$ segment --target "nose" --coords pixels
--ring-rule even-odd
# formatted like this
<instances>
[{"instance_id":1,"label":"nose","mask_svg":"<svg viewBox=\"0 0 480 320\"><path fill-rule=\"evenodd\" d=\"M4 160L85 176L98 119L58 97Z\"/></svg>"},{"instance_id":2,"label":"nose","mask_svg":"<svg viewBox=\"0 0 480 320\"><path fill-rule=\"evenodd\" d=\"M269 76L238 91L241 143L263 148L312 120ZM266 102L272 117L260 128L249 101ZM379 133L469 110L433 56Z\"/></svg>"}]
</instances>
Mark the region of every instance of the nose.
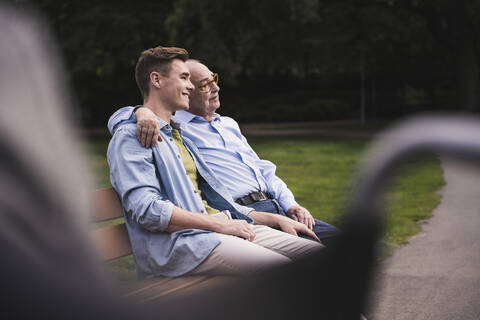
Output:
<instances>
[{"instance_id":1,"label":"nose","mask_svg":"<svg viewBox=\"0 0 480 320\"><path fill-rule=\"evenodd\" d=\"M187 83L187 90L192 91L194 90L194 86L192 82L191 83L190 78Z\"/></svg>"},{"instance_id":2,"label":"nose","mask_svg":"<svg viewBox=\"0 0 480 320\"><path fill-rule=\"evenodd\" d=\"M213 92L217 92L220 91L220 88L218 84L214 82L212 84L212 90Z\"/></svg>"}]
</instances>

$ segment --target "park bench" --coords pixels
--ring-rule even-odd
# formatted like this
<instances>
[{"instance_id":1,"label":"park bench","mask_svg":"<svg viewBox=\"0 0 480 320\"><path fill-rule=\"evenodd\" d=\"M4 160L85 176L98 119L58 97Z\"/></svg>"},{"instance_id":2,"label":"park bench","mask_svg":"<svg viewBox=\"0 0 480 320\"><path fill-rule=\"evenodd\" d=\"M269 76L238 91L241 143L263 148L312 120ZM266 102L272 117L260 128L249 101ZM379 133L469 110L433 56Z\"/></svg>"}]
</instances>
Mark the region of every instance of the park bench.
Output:
<instances>
[{"instance_id":1,"label":"park bench","mask_svg":"<svg viewBox=\"0 0 480 320\"><path fill-rule=\"evenodd\" d=\"M158 277L121 284L119 290L122 296L136 302L141 303L151 302L160 298L172 297L179 294L189 293L195 290L202 290L207 287L219 284L223 281L228 281L228 277L196 276L185 276L176 278ZM112 261L132 254L132 251L125 223L123 222L99 227L94 230L94 237L95 245L101 258L105 262ZM115 220L123 218L123 212L120 201L117 194L113 188L97 189L93 193L94 208L93 217L94 222L98 223Z\"/></svg>"}]
</instances>

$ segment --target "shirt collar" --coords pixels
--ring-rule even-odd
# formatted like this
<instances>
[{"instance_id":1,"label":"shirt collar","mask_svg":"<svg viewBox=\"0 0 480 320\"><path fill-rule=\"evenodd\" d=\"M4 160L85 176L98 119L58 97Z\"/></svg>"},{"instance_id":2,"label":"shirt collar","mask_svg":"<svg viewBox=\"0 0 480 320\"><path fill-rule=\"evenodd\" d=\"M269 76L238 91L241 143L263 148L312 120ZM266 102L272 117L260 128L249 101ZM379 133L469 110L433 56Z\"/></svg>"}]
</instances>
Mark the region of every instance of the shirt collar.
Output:
<instances>
[{"instance_id":1,"label":"shirt collar","mask_svg":"<svg viewBox=\"0 0 480 320\"><path fill-rule=\"evenodd\" d=\"M214 114L213 121L221 121L221 118L219 114L215 113Z\"/></svg>"},{"instance_id":2,"label":"shirt collar","mask_svg":"<svg viewBox=\"0 0 480 320\"><path fill-rule=\"evenodd\" d=\"M157 118L160 123L160 130L164 131L165 132L171 132L172 128L175 129L180 130L183 128L183 124L177 121L174 121L174 119L171 119L171 123L169 124L161 118L159 117L157 117Z\"/></svg>"},{"instance_id":3,"label":"shirt collar","mask_svg":"<svg viewBox=\"0 0 480 320\"><path fill-rule=\"evenodd\" d=\"M172 117L173 120L179 123L187 123L191 121L194 117L196 117L195 115L185 110L178 110L180 111L176 111L174 115Z\"/></svg>"},{"instance_id":4,"label":"shirt collar","mask_svg":"<svg viewBox=\"0 0 480 320\"><path fill-rule=\"evenodd\" d=\"M183 128L183 124L179 122L174 121L174 119L171 119L171 125L174 129L179 130L181 130Z\"/></svg>"},{"instance_id":5,"label":"shirt collar","mask_svg":"<svg viewBox=\"0 0 480 320\"><path fill-rule=\"evenodd\" d=\"M193 114L185 110L180 110L175 112L175 115L171 118L177 122L179 122L182 126L187 123L191 122L193 119L206 121L204 118ZM216 121L216 120L220 120L220 115L216 113L215 112L213 120Z\"/></svg>"}]
</instances>

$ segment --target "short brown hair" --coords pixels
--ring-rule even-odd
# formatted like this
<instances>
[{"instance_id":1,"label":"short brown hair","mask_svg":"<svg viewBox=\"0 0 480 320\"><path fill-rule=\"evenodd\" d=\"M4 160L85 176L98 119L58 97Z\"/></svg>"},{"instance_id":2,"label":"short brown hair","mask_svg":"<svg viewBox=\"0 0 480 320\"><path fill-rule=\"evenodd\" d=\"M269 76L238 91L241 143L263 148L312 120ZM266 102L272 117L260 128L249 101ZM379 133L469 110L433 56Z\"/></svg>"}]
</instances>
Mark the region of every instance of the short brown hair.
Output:
<instances>
[{"instance_id":1,"label":"short brown hair","mask_svg":"<svg viewBox=\"0 0 480 320\"><path fill-rule=\"evenodd\" d=\"M142 52L137 62L135 70L135 80L144 99L148 96L149 90L150 74L154 71L158 72L164 76L168 76L170 69L172 59L179 59L183 61L188 60L188 52L182 48L157 46L146 50Z\"/></svg>"}]
</instances>

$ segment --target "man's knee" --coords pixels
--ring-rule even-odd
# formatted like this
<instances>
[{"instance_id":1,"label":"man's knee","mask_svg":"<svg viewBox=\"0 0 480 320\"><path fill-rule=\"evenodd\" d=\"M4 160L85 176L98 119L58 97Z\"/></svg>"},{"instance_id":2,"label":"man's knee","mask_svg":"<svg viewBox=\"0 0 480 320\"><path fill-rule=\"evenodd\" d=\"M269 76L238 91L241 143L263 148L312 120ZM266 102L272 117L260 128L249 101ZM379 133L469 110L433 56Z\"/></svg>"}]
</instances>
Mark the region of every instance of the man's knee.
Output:
<instances>
[{"instance_id":1,"label":"man's knee","mask_svg":"<svg viewBox=\"0 0 480 320\"><path fill-rule=\"evenodd\" d=\"M316 241L304 239L269 227L263 226L255 226L256 237L253 241L261 246L269 249L287 257L293 260L299 259L299 258L313 253L325 247L320 243Z\"/></svg>"}]
</instances>

